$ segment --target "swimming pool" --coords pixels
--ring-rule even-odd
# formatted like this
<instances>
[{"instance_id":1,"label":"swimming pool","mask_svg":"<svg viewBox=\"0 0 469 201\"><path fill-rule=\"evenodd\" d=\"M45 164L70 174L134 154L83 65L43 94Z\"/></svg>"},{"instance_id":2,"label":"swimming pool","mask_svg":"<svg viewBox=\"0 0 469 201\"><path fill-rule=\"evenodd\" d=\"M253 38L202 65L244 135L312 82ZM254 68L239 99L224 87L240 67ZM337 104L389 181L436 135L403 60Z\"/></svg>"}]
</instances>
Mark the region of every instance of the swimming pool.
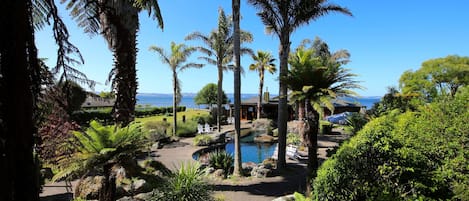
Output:
<instances>
[{"instance_id":1,"label":"swimming pool","mask_svg":"<svg viewBox=\"0 0 469 201\"><path fill-rule=\"evenodd\" d=\"M273 154L278 143L256 143L252 140L260 133L252 130L249 134L241 138L241 158L243 163L247 162L262 163L264 159L270 158ZM197 161L199 157L207 158L209 153L216 150L224 150L228 153L234 155L234 140L230 140L226 145L208 150L204 150L197 152L193 154L193 158ZM231 134L227 134L228 137Z\"/></svg>"}]
</instances>

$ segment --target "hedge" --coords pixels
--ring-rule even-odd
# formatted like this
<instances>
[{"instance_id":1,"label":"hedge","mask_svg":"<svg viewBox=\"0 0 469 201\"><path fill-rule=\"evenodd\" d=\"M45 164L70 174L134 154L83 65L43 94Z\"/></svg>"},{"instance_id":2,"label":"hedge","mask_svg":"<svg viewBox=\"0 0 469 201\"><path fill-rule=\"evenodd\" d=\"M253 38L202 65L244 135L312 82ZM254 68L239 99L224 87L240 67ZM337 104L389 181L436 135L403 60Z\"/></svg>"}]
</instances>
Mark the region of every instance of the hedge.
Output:
<instances>
[{"instance_id":1,"label":"hedge","mask_svg":"<svg viewBox=\"0 0 469 201\"><path fill-rule=\"evenodd\" d=\"M97 110L86 110L74 112L72 115L72 119L81 125L87 125L91 120L95 120L99 121L104 124L110 124L114 122L111 109L99 109ZM141 117L158 115L163 114L172 113L173 111L172 107L152 107L148 108L141 108L143 109L137 108L135 111L135 117ZM181 112L186 110L186 106L177 106L177 112Z\"/></svg>"}]
</instances>

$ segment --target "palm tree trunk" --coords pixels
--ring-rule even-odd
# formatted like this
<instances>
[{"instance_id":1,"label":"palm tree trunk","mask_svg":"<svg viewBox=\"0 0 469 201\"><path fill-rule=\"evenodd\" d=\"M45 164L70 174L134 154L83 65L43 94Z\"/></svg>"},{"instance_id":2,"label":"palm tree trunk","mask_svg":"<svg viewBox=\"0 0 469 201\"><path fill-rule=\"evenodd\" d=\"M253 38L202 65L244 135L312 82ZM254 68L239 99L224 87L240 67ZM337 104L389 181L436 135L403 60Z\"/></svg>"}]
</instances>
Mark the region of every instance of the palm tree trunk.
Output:
<instances>
[{"instance_id":1,"label":"palm tree trunk","mask_svg":"<svg viewBox=\"0 0 469 201\"><path fill-rule=\"evenodd\" d=\"M178 87L178 83L179 84L177 79L176 68L173 68L173 136L176 136L177 134L177 96L179 95L177 91Z\"/></svg>"},{"instance_id":2,"label":"palm tree trunk","mask_svg":"<svg viewBox=\"0 0 469 201\"><path fill-rule=\"evenodd\" d=\"M259 95L257 105L257 119L260 119L261 117L262 104L262 100L264 80L264 75L263 77L264 72L261 70L259 70L260 78L259 91Z\"/></svg>"},{"instance_id":3,"label":"palm tree trunk","mask_svg":"<svg viewBox=\"0 0 469 201\"><path fill-rule=\"evenodd\" d=\"M307 141L308 149L308 159L306 185L306 195L310 195L313 189L312 188L312 184L317 175L318 165L318 158L317 154L318 142L319 117L319 115L316 111L312 109L311 105L308 100L307 106L308 108L307 117L307 121L309 125L308 138L308 143Z\"/></svg>"},{"instance_id":4,"label":"palm tree trunk","mask_svg":"<svg viewBox=\"0 0 469 201\"><path fill-rule=\"evenodd\" d=\"M37 57L36 48L34 44L34 32L32 27L31 6L31 1L24 1L8 0L3 2L0 11L3 17L0 20L0 25L3 29L0 50L0 93L2 94L0 98L0 175L2 186L0 189L0 200L23 201L39 200L39 190L37 184L37 175L35 169L35 163L33 155L34 134L36 130L33 118L35 99L39 94L34 94L35 83L35 70L37 70Z\"/></svg>"},{"instance_id":5,"label":"palm tree trunk","mask_svg":"<svg viewBox=\"0 0 469 201\"><path fill-rule=\"evenodd\" d=\"M242 176L242 161L241 157L240 136L240 116L241 90L240 67L240 0L233 0L232 3L233 16L234 32L233 39L234 37L234 61L235 65L234 80L234 89L235 125L235 146L234 167L234 176Z\"/></svg>"},{"instance_id":6,"label":"palm tree trunk","mask_svg":"<svg viewBox=\"0 0 469 201\"><path fill-rule=\"evenodd\" d=\"M116 199L116 180L115 176L111 175L112 168L114 164L113 163L109 163L105 165L104 165L103 169L104 173L104 177L102 183L102 188L100 192L99 193L99 201L115 201Z\"/></svg>"},{"instance_id":7,"label":"palm tree trunk","mask_svg":"<svg viewBox=\"0 0 469 201\"><path fill-rule=\"evenodd\" d=\"M115 71L115 76L113 82L114 86L117 91L116 95L116 99L114 107L114 116L116 123L125 126L129 124L134 119L134 115L136 100L137 85L136 70L136 55L137 51L136 46L136 35L138 27L138 9L129 3L125 6L119 5L118 8L110 1L104 1L107 5L101 16L101 23L104 35L110 47L114 53L114 57L115 61L114 65Z\"/></svg>"},{"instance_id":8,"label":"palm tree trunk","mask_svg":"<svg viewBox=\"0 0 469 201\"><path fill-rule=\"evenodd\" d=\"M305 116L305 104L306 104L304 100L300 100L302 101L299 101L298 108L298 120L303 120Z\"/></svg>"},{"instance_id":9,"label":"palm tree trunk","mask_svg":"<svg viewBox=\"0 0 469 201\"><path fill-rule=\"evenodd\" d=\"M217 94L217 129L219 133L221 130L221 119L222 105L223 97L222 99L223 87L222 89L223 81L223 68L221 63L219 63L218 66L218 75Z\"/></svg>"},{"instance_id":10,"label":"palm tree trunk","mask_svg":"<svg viewBox=\"0 0 469 201\"><path fill-rule=\"evenodd\" d=\"M279 81L279 94L278 117L278 146L279 144L278 155L277 167L280 171L286 167L286 160L285 156L286 152L286 144L287 124L289 113L288 115L287 94L287 86L281 78ZM287 27L280 37L280 48L279 53L280 61L279 74L280 78L285 77L288 73L288 57L290 49L290 36Z\"/></svg>"}]
</instances>

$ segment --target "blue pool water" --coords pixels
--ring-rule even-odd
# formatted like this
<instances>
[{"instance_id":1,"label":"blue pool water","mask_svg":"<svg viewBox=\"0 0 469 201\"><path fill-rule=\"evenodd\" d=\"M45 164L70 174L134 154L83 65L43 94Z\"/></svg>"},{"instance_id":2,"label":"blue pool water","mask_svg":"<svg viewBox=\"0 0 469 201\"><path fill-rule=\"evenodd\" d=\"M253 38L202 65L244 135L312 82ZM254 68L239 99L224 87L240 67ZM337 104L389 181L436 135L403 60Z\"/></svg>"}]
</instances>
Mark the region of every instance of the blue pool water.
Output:
<instances>
[{"instance_id":1,"label":"blue pool water","mask_svg":"<svg viewBox=\"0 0 469 201\"><path fill-rule=\"evenodd\" d=\"M262 163L264 159L270 158L273 154L278 143L257 143L253 142L254 138L259 133L252 131L249 132L251 133L241 138L241 159L243 163L247 162ZM234 141L232 140L227 143L224 147L218 148L224 150L228 153L234 156ZM192 156L197 161L200 157L203 160L208 160L208 154L210 153L204 152L206 153L196 153ZM227 136L231 136L228 133ZM215 151L214 149L210 151Z\"/></svg>"},{"instance_id":2,"label":"blue pool water","mask_svg":"<svg viewBox=\"0 0 469 201\"><path fill-rule=\"evenodd\" d=\"M246 162L262 163L263 159L270 158L274 152L277 143L243 143L242 141L241 146L241 158L243 163ZM234 155L234 142L232 141L228 143L227 143L225 147L226 151L227 152L233 155Z\"/></svg>"}]
</instances>

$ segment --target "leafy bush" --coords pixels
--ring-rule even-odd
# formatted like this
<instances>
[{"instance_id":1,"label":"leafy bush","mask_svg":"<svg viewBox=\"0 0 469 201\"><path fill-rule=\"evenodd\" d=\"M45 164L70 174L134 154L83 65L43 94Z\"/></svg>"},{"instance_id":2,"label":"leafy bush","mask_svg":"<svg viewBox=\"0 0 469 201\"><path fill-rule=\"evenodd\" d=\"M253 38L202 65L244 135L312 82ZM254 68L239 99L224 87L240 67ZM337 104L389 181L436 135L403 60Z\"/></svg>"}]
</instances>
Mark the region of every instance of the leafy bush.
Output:
<instances>
[{"instance_id":1,"label":"leafy bush","mask_svg":"<svg viewBox=\"0 0 469 201\"><path fill-rule=\"evenodd\" d=\"M209 154L209 165L214 168L217 169L223 169L225 173L225 178L231 171L232 167L234 163L234 159L233 156L225 151L216 151Z\"/></svg>"},{"instance_id":2,"label":"leafy bush","mask_svg":"<svg viewBox=\"0 0 469 201\"><path fill-rule=\"evenodd\" d=\"M358 131L362 129L364 125L368 122L367 118L362 114L358 113L352 113L351 115L347 117L346 122L350 129L350 131L352 134L356 134Z\"/></svg>"},{"instance_id":3,"label":"leafy bush","mask_svg":"<svg viewBox=\"0 0 469 201\"><path fill-rule=\"evenodd\" d=\"M178 121L178 125L177 134L178 137L190 137L194 136L197 131L197 123L194 121L186 121L184 124L182 121Z\"/></svg>"},{"instance_id":4,"label":"leafy bush","mask_svg":"<svg viewBox=\"0 0 469 201\"><path fill-rule=\"evenodd\" d=\"M197 163L189 164L182 164L179 170L170 177L165 185L162 185L162 188L153 191L153 196L151 200L160 201L209 201L214 199L210 196L211 192L208 184L202 179L203 171L200 170L200 165Z\"/></svg>"},{"instance_id":5,"label":"leafy bush","mask_svg":"<svg viewBox=\"0 0 469 201\"><path fill-rule=\"evenodd\" d=\"M384 116L372 120L348 142L344 143L333 157L325 162L318 171L318 176L314 182L314 195L316 200L469 200L469 190L468 160L469 150L467 145L469 141L469 105L467 101L469 97L469 93L463 91L453 99L446 97L442 99L421 107L415 112L408 112L401 114L399 110L395 110Z\"/></svg>"},{"instance_id":6,"label":"leafy bush","mask_svg":"<svg viewBox=\"0 0 469 201\"><path fill-rule=\"evenodd\" d=\"M292 133L288 133L287 136L287 144L300 145L301 143L301 138L298 134Z\"/></svg>"},{"instance_id":7,"label":"leafy bush","mask_svg":"<svg viewBox=\"0 0 469 201\"><path fill-rule=\"evenodd\" d=\"M168 122L164 121L148 121L143 124L143 125L145 129L148 133L148 136L147 136L151 142L154 142L162 139L167 137L167 130L170 126L170 124Z\"/></svg>"},{"instance_id":8,"label":"leafy bush","mask_svg":"<svg viewBox=\"0 0 469 201\"><path fill-rule=\"evenodd\" d=\"M197 135L194 139L194 145L197 146L205 146L209 145L212 140L212 137L210 135L206 134L199 134L201 135Z\"/></svg>"}]
</instances>

